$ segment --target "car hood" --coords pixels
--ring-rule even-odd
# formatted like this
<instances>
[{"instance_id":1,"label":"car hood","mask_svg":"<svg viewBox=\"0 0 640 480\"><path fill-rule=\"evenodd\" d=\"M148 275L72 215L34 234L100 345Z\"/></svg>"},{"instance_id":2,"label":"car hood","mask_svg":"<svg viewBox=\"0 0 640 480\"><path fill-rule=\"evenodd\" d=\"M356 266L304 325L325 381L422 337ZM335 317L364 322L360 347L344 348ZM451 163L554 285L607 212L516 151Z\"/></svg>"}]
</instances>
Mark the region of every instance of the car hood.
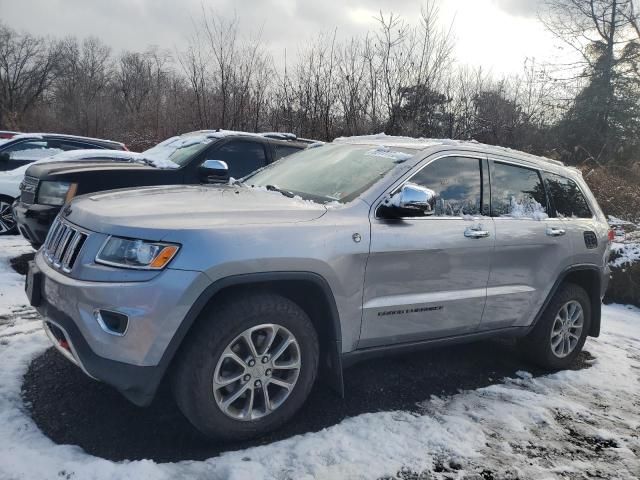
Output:
<instances>
[{"instance_id":1,"label":"car hood","mask_svg":"<svg viewBox=\"0 0 640 480\"><path fill-rule=\"evenodd\" d=\"M191 229L204 230L218 227L238 225L257 225L305 222L318 218L326 212L326 208L320 204L296 198L289 198L279 193L242 186L193 186L177 185L118 190L85 195L74 200L62 213L70 222L93 231L111 234L156 239L169 231Z\"/></svg>"},{"instance_id":2,"label":"car hood","mask_svg":"<svg viewBox=\"0 0 640 480\"><path fill-rule=\"evenodd\" d=\"M61 161L31 164L26 171L26 175L44 179L58 175L63 175L86 171L107 170L141 170L146 171L153 170L157 170L157 168L136 162L131 162L112 159L94 159L96 160L78 161Z\"/></svg>"}]
</instances>

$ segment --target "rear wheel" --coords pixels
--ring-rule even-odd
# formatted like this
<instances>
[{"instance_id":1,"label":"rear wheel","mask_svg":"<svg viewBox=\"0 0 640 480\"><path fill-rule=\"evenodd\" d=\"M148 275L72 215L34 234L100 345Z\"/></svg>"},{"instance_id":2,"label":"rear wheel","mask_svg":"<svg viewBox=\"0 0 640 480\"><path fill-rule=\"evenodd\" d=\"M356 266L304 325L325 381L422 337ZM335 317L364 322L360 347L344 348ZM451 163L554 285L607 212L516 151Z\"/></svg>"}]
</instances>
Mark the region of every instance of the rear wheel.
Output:
<instances>
[{"instance_id":1,"label":"rear wheel","mask_svg":"<svg viewBox=\"0 0 640 480\"><path fill-rule=\"evenodd\" d=\"M9 197L0 196L0 235L10 235L18 233L17 223L13 215L12 208L13 199Z\"/></svg>"},{"instance_id":2,"label":"rear wheel","mask_svg":"<svg viewBox=\"0 0 640 480\"><path fill-rule=\"evenodd\" d=\"M587 292L581 287L574 284L564 284L556 293L531 333L526 337L521 342L529 358L536 363L545 368L554 369L565 369L571 366L583 347L589 332L591 323L591 313L590 302Z\"/></svg>"},{"instance_id":3,"label":"rear wheel","mask_svg":"<svg viewBox=\"0 0 640 480\"><path fill-rule=\"evenodd\" d=\"M174 395L180 409L195 427L208 437L229 440L238 440L261 435L280 426L292 417L305 401L316 377L318 358L318 341L313 325L304 311L296 303L278 295L266 293L230 299L202 318L191 333L182 349L173 374Z\"/></svg>"}]
</instances>

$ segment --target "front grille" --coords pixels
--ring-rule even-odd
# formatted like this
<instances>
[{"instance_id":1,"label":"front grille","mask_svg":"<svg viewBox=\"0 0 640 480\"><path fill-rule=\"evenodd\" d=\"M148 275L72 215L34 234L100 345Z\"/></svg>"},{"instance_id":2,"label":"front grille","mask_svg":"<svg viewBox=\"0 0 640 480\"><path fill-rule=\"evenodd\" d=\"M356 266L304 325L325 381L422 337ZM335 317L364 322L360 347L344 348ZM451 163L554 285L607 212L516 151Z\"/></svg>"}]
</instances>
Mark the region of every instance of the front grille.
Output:
<instances>
[{"instance_id":1,"label":"front grille","mask_svg":"<svg viewBox=\"0 0 640 480\"><path fill-rule=\"evenodd\" d=\"M56 218L50 230L43 246L43 254L48 261L54 268L59 269L66 273L71 271L78 256L87 237L87 234Z\"/></svg>"},{"instance_id":2,"label":"front grille","mask_svg":"<svg viewBox=\"0 0 640 480\"><path fill-rule=\"evenodd\" d=\"M27 204L31 204L35 203L35 199L38 186L39 182L38 178L30 176L25 176L23 180L20 185L21 195L20 199L23 203Z\"/></svg>"}]
</instances>

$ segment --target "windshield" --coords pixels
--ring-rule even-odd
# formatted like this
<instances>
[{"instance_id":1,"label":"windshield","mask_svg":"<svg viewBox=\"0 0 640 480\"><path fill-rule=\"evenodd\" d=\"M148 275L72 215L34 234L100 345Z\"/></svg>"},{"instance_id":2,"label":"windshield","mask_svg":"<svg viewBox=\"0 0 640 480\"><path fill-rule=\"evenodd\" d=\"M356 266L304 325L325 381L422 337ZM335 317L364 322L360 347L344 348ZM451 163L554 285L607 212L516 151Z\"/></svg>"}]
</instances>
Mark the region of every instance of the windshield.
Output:
<instances>
[{"instance_id":1,"label":"windshield","mask_svg":"<svg viewBox=\"0 0 640 480\"><path fill-rule=\"evenodd\" d=\"M198 153L211 143L212 139L203 135L189 135L180 137L172 137L141 153L142 158L149 160L155 166L159 168L177 168L187 163L194 155Z\"/></svg>"},{"instance_id":2,"label":"windshield","mask_svg":"<svg viewBox=\"0 0 640 480\"><path fill-rule=\"evenodd\" d=\"M345 145L332 144L307 149L284 158L245 178L244 182L253 186L274 188L295 194L308 199L324 202L337 201L343 203L351 201L370 187L394 167L412 157L413 153L407 149L391 149L381 146Z\"/></svg>"}]
</instances>

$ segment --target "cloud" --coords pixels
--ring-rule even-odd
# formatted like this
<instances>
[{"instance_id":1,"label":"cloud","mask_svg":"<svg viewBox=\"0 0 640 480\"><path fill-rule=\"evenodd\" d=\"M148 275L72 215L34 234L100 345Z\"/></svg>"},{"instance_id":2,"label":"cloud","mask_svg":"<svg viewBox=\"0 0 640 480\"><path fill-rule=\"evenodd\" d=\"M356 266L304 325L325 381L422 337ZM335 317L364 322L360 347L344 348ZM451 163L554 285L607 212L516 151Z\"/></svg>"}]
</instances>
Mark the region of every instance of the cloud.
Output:
<instances>
[{"instance_id":1,"label":"cloud","mask_svg":"<svg viewBox=\"0 0 640 480\"><path fill-rule=\"evenodd\" d=\"M545 0L492 0L502 10L512 15L524 17L536 17L538 11Z\"/></svg>"},{"instance_id":2,"label":"cloud","mask_svg":"<svg viewBox=\"0 0 640 480\"><path fill-rule=\"evenodd\" d=\"M237 17L241 34L246 36L260 34L263 42L273 56L275 65L281 66L285 56L289 62L319 35L337 33L338 40L363 35L377 26L374 17L381 12L398 14L411 23L417 23L423 0L179 0L0 0L0 21L18 30L60 38L71 35L81 38L94 35L111 47L116 55L123 50L144 51L150 44L172 52L184 50L195 31L194 23L200 22L203 10L225 18ZM458 41L457 50L459 59L463 62L494 69L498 72L520 70L524 56L542 56L548 47L541 44L541 35L536 27L535 12L543 0L440 0L442 26L447 27L455 17L454 29Z\"/></svg>"}]
</instances>

